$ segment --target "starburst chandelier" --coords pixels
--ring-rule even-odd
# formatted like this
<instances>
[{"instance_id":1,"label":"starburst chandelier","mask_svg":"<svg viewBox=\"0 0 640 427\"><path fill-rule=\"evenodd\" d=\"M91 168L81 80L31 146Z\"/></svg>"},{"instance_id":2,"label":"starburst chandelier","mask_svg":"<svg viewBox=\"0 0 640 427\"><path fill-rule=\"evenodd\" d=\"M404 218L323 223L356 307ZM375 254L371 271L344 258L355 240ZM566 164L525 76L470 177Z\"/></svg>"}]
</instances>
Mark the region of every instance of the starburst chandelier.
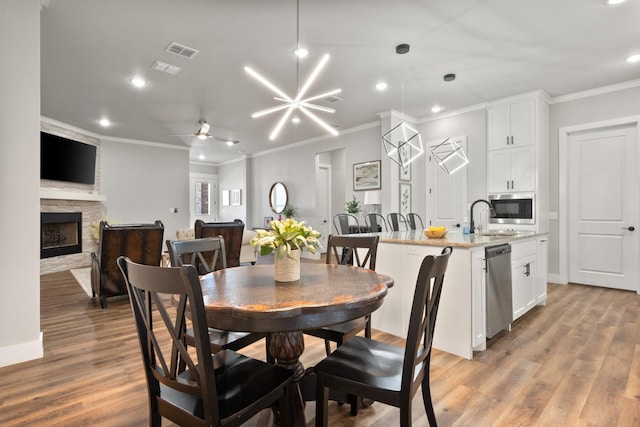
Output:
<instances>
[{"instance_id":1,"label":"starburst chandelier","mask_svg":"<svg viewBox=\"0 0 640 427\"><path fill-rule=\"evenodd\" d=\"M339 133L332 127L310 110L315 110L328 113L335 113L335 109L312 103L314 101L340 93L342 89L336 89L313 96L305 97L310 87L316 79L330 58L330 54L324 54L301 88L299 84L299 61L300 55L296 55L297 59L297 69L298 87L296 97L290 97L264 77L248 66L244 67L245 71L275 94L274 99L283 103L279 105L258 111L252 114L252 118L256 118L280 111L284 111L280 119L272 131L269 137L270 141L276 139L284 125L295 110L298 110L331 134L335 136ZM297 2L297 41L296 52L300 52L299 29L299 0Z\"/></svg>"}]
</instances>

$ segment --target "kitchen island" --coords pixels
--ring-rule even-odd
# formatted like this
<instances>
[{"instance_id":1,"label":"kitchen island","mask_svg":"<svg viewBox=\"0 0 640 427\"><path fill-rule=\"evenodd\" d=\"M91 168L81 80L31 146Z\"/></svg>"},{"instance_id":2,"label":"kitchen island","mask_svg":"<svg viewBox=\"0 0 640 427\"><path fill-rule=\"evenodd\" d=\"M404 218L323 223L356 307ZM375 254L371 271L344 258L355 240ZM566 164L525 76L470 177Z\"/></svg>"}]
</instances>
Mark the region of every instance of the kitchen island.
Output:
<instances>
[{"instance_id":1,"label":"kitchen island","mask_svg":"<svg viewBox=\"0 0 640 427\"><path fill-rule=\"evenodd\" d=\"M486 350L485 320L485 247L506 243L512 246L511 264L512 268L513 308L514 320L535 306L546 304L547 270L547 233L524 232L510 233L462 234L461 229L449 230L445 238L433 239L426 238L421 230L378 233L369 234L381 236L377 256L376 271L392 277L395 282L394 288L390 290L382 307L372 315L372 328L405 338L407 332L414 287L421 262L426 255L439 255L444 246L452 246L453 250L445 277L436 324L433 347L472 360L473 352Z\"/></svg>"}]
</instances>

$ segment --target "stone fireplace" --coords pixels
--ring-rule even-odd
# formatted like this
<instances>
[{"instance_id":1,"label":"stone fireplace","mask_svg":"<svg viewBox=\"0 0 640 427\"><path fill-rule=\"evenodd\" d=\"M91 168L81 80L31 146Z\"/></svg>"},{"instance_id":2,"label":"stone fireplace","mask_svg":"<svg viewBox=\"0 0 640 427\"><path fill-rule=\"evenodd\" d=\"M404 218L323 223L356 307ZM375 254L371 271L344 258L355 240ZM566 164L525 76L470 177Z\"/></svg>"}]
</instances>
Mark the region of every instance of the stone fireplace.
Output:
<instances>
[{"instance_id":1,"label":"stone fireplace","mask_svg":"<svg viewBox=\"0 0 640 427\"><path fill-rule=\"evenodd\" d=\"M94 137L77 132L52 123L42 121L40 126L43 131L97 146L96 173L94 185L41 180L40 203L41 216L51 216L54 220L64 219L59 222L60 226L42 228L42 233L48 234L40 237L47 242L47 246L58 246L48 257L42 256L41 250L40 275L91 266L91 253L97 251L96 241L92 235L92 227L104 218L103 207L107 197L100 194L100 140ZM70 214L79 215L80 219L70 224L66 216ZM77 245L70 243L77 238Z\"/></svg>"},{"instance_id":2,"label":"stone fireplace","mask_svg":"<svg viewBox=\"0 0 640 427\"><path fill-rule=\"evenodd\" d=\"M82 212L41 212L40 259L71 254L82 253Z\"/></svg>"}]
</instances>

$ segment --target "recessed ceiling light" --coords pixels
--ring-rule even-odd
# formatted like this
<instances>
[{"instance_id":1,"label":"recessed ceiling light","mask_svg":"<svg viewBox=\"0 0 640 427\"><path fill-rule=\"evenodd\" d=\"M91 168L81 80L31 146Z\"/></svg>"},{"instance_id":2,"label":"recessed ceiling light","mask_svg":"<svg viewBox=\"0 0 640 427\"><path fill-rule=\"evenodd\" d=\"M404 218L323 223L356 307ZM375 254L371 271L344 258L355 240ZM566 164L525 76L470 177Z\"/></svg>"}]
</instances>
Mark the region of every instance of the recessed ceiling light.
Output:
<instances>
[{"instance_id":1,"label":"recessed ceiling light","mask_svg":"<svg viewBox=\"0 0 640 427\"><path fill-rule=\"evenodd\" d=\"M304 58L308 56L309 54L309 50L303 47L298 47L298 48L294 50L294 54L298 57L300 58Z\"/></svg>"},{"instance_id":2,"label":"recessed ceiling light","mask_svg":"<svg viewBox=\"0 0 640 427\"><path fill-rule=\"evenodd\" d=\"M640 54L634 54L636 55L632 55L626 58L626 61L630 63L634 63L640 61Z\"/></svg>"},{"instance_id":3,"label":"recessed ceiling light","mask_svg":"<svg viewBox=\"0 0 640 427\"><path fill-rule=\"evenodd\" d=\"M200 154L198 158L200 159L198 160L204 160L205 158L206 157L202 154Z\"/></svg>"},{"instance_id":4,"label":"recessed ceiling light","mask_svg":"<svg viewBox=\"0 0 640 427\"><path fill-rule=\"evenodd\" d=\"M605 0L605 4L608 5L615 5L623 3L626 0Z\"/></svg>"},{"instance_id":5,"label":"recessed ceiling light","mask_svg":"<svg viewBox=\"0 0 640 427\"><path fill-rule=\"evenodd\" d=\"M380 82L376 84L376 89L380 91L383 91L387 89L388 85L386 82Z\"/></svg>"},{"instance_id":6,"label":"recessed ceiling light","mask_svg":"<svg viewBox=\"0 0 640 427\"><path fill-rule=\"evenodd\" d=\"M135 87L140 88L146 86L146 82L143 78L139 77L135 77L131 79L131 82Z\"/></svg>"},{"instance_id":7,"label":"recessed ceiling light","mask_svg":"<svg viewBox=\"0 0 640 427\"><path fill-rule=\"evenodd\" d=\"M294 117L293 116L292 121L294 124L298 124L300 122L300 118L296 116L297 117Z\"/></svg>"},{"instance_id":8,"label":"recessed ceiling light","mask_svg":"<svg viewBox=\"0 0 640 427\"><path fill-rule=\"evenodd\" d=\"M104 127L106 127L110 126L111 123L110 122L107 118L102 118L99 122L100 125Z\"/></svg>"},{"instance_id":9,"label":"recessed ceiling light","mask_svg":"<svg viewBox=\"0 0 640 427\"><path fill-rule=\"evenodd\" d=\"M437 105L433 107L432 107L431 111L434 113L438 113L438 112L442 111L442 107Z\"/></svg>"},{"instance_id":10,"label":"recessed ceiling light","mask_svg":"<svg viewBox=\"0 0 640 427\"><path fill-rule=\"evenodd\" d=\"M236 143L234 141L230 140L229 139L226 143L227 146L232 146Z\"/></svg>"}]
</instances>

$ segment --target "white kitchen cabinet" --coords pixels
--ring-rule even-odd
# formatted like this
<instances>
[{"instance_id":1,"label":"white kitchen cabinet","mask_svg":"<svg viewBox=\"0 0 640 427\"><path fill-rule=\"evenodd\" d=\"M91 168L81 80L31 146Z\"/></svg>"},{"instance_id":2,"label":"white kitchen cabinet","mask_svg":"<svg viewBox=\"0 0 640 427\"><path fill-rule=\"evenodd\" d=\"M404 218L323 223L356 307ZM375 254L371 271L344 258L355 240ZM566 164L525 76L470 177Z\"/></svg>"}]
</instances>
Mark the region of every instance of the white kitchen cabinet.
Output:
<instances>
[{"instance_id":1,"label":"white kitchen cabinet","mask_svg":"<svg viewBox=\"0 0 640 427\"><path fill-rule=\"evenodd\" d=\"M536 170L535 147L522 147L520 148L509 148L491 151L488 152L488 162L487 166L488 180L488 193L496 193L526 191L536 191Z\"/></svg>"},{"instance_id":2,"label":"white kitchen cabinet","mask_svg":"<svg viewBox=\"0 0 640 427\"><path fill-rule=\"evenodd\" d=\"M513 243L512 244L511 263L512 275L512 290L513 320L515 320L531 309L536 303L536 280L538 271L537 266L537 239L532 239Z\"/></svg>"},{"instance_id":3,"label":"white kitchen cabinet","mask_svg":"<svg viewBox=\"0 0 640 427\"><path fill-rule=\"evenodd\" d=\"M394 279L394 285L389 290L381 307L372 314L372 328L401 337L406 338L417 275L424 257L428 255L439 255L444 247L418 244L392 243L380 240L377 253L376 272L388 275ZM471 251L466 248L454 247L448 266L441 295L432 347L469 359L473 358L472 316L480 312L472 310L472 292ZM447 237L451 238L456 232L452 229ZM407 242L405 234L400 241Z\"/></svg>"},{"instance_id":4,"label":"white kitchen cabinet","mask_svg":"<svg viewBox=\"0 0 640 427\"><path fill-rule=\"evenodd\" d=\"M509 242L512 248L514 291L521 306L518 316L530 309L536 302L535 279L540 275L546 277L546 262L538 268L536 261L539 239L547 239L544 234L512 238L465 235L458 229L449 230L445 240L435 239L433 244L420 233L415 234L406 232L382 233L377 252L376 271L394 278L394 285L389 290L381 307L372 314L372 328L406 339L410 313L418 271L425 255L440 255L443 248L442 243L452 244L453 250L446 273L439 306L433 344L435 348L469 359L473 358L473 352L486 350L486 276L485 245L499 244ZM523 267L528 264L529 276Z\"/></svg>"},{"instance_id":5,"label":"white kitchen cabinet","mask_svg":"<svg viewBox=\"0 0 640 427\"><path fill-rule=\"evenodd\" d=\"M472 296L472 346L474 351L482 351L486 350L486 263L484 247L471 249L471 270L472 274L471 281L472 286L471 290Z\"/></svg>"},{"instance_id":6,"label":"white kitchen cabinet","mask_svg":"<svg viewBox=\"0 0 640 427\"><path fill-rule=\"evenodd\" d=\"M489 134L488 149L491 150L534 145L536 136L535 103L533 99L521 100L494 106L489 109Z\"/></svg>"},{"instance_id":7,"label":"white kitchen cabinet","mask_svg":"<svg viewBox=\"0 0 640 427\"><path fill-rule=\"evenodd\" d=\"M512 286L513 320L515 320L531 309L536 303L536 279L537 271L535 254L528 257L512 260Z\"/></svg>"},{"instance_id":8,"label":"white kitchen cabinet","mask_svg":"<svg viewBox=\"0 0 640 427\"><path fill-rule=\"evenodd\" d=\"M491 194L527 192L536 194L536 207L535 218L541 219L548 208L547 179L548 159L548 99L544 93L534 92L494 102L488 107L487 136L487 192ZM538 231L548 231L546 222L542 224L535 224L533 228Z\"/></svg>"},{"instance_id":9,"label":"white kitchen cabinet","mask_svg":"<svg viewBox=\"0 0 640 427\"><path fill-rule=\"evenodd\" d=\"M548 257L548 249L547 236L537 238L537 263L536 286L535 284L536 292L536 305L545 305L547 297L547 279Z\"/></svg>"}]
</instances>

